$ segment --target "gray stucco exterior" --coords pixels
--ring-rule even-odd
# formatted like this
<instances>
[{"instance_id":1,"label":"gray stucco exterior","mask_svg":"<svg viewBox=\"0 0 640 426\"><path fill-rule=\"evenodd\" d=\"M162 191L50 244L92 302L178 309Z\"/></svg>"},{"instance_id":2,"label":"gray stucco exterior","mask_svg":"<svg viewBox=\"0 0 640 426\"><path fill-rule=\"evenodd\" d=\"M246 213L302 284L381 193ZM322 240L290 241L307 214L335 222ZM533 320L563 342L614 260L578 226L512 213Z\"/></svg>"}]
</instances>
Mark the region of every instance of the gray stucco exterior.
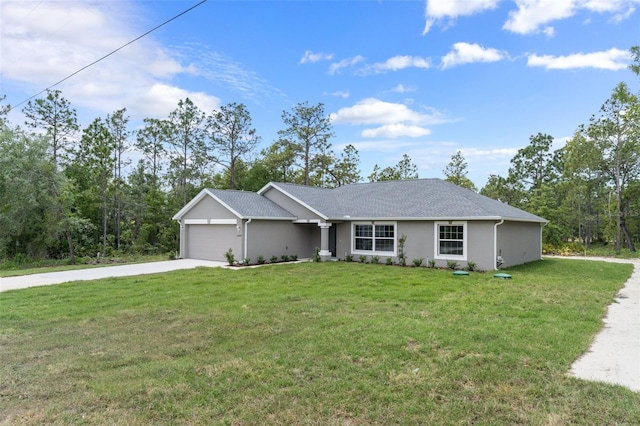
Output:
<instances>
[{"instance_id":1,"label":"gray stucco exterior","mask_svg":"<svg viewBox=\"0 0 640 426\"><path fill-rule=\"evenodd\" d=\"M389 257L398 262L398 237L407 236L404 250L409 264L416 258L422 258L425 264L433 259L438 267L446 267L449 260L455 260L459 267L466 267L468 262L474 262L479 270L490 270L540 260L542 251L542 227L547 223L544 219L438 179L417 180L348 185L333 189L309 187L290 184L270 183L257 193L208 189L203 191L173 217L181 224L181 256L225 260L224 253L231 247L238 262L248 256L254 263L260 255L268 261L272 256L295 255L301 258L311 257L318 248L323 259L368 256L378 256L382 263Z\"/></svg>"}]
</instances>

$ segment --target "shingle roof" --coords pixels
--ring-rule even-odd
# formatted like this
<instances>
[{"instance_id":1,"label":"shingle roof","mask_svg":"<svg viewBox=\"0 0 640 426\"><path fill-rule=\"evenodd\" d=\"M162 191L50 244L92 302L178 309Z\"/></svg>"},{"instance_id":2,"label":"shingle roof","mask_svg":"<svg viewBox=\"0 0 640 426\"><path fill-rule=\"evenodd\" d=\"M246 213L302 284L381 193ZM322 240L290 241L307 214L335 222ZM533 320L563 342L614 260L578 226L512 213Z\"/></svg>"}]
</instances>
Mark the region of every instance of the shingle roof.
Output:
<instances>
[{"instance_id":1,"label":"shingle roof","mask_svg":"<svg viewBox=\"0 0 640 426\"><path fill-rule=\"evenodd\" d=\"M234 211L242 218L286 219L295 219L294 215L272 201L256 193L252 192L233 190L207 189L208 192Z\"/></svg>"},{"instance_id":2,"label":"shingle roof","mask_svg":"<svg viewBox=\"0 0 640 426\"><path fill-rule=\"evenodd\" d=\"M312 187L283 183L271 183L271 185L279 188L320 213L328 219L343 219L347 217L354 219L502 219L538 222L547 222L543 218L476 193L440 179L423 179L366 183L347 185L332 189Z\"/></svg>"}]
</instances>

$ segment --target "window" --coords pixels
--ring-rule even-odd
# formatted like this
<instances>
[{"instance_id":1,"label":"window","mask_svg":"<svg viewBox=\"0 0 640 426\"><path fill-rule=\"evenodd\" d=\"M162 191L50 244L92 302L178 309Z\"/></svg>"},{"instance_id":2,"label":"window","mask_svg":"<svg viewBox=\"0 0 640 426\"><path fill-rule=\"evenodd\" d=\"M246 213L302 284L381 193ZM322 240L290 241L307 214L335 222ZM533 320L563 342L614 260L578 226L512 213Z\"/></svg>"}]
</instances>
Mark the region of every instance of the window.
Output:
<instances>
[{"instance_id":1,"label":"window","mask_svg":"<svg viewBox=\"0 0 640 426\"><path fill-rule=\"evenodd\" d=\"M466 223L454 222L449 223L436 223L436 257L444 259L466 259Z\"/></svg>"},{"instance_id":2,"label":"window","mask_svg":"<svg viewBox=\"0 0 640 426\"><path fill-rule=\"evenodd\" d=\"M369 224L355 223L353 226L353 252L364 252L368 254L378 253L393 256L396 250L395 235L396 223L391 223Z\"/></svg>"}]
</instances>

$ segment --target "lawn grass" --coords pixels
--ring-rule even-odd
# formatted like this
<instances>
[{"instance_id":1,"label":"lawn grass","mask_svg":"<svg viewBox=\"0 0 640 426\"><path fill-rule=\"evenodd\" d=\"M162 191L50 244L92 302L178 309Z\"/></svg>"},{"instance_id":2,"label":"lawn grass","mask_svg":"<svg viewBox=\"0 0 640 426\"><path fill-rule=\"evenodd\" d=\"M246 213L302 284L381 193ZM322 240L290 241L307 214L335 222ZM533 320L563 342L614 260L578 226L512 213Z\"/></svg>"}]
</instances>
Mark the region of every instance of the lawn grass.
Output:
<instances>
[{"instance_id":1,"label":"lawn grass","mask_svg":"<svg viewBox=\"0 0 640 426\"><path fill-rule=\"evenodd\" d=\"M507 270L514 279L500 280L485 272L456 278L450 271L338 262L313 263L235 270L201 268L162 274L66 284L0 293L0 424L298 424L321 425L416 424L539 425L632 425L640 419L640 395L618 386L594 383L566 377L571 364L587 347L601 326L606 307L631 273L632 265L550 259Z\"/></svg>"}]
</instances>

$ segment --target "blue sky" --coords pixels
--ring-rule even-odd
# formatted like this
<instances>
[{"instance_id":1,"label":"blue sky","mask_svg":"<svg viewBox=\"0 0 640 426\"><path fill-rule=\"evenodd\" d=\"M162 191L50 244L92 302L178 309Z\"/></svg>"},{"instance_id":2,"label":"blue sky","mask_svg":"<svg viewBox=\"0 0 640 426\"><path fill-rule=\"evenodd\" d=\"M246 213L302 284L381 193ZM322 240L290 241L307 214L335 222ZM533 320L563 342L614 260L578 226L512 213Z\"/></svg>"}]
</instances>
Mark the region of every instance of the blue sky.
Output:
<instances>
[{"instance_id":1,"label":"blue sky","mask_svg":"<svg viewBox=\"0 0 640 426\"><path fill-rule=\"evenodd\" d=\"M78 111L82 125L126 106L134 129L144 117L165 118L181 98L189 97L206 112L232 102L245 103L264 148L273 142L284 125L280 115L300 102L323 103L333 122L335 152L352 143L360 151L362 176L366 179L375 163L383 167L396 164L406 152L418 166L420 177L439 177L453 154L460 149L469 164L469 177L481 188L491 173L506 175L511 157L539 131L554 136L557 148L598 110L618 82L625 81L637 92L640 80L629 71L629 48L640 43L640 0L513 0L337 1L209 1L56 87ZM5 102L15 105L193 5L199 1L1 1L0 6L0 94L8 95ZM20 104L8 116L15 125L23 123Z\"/></svg>"}]
</instances>

